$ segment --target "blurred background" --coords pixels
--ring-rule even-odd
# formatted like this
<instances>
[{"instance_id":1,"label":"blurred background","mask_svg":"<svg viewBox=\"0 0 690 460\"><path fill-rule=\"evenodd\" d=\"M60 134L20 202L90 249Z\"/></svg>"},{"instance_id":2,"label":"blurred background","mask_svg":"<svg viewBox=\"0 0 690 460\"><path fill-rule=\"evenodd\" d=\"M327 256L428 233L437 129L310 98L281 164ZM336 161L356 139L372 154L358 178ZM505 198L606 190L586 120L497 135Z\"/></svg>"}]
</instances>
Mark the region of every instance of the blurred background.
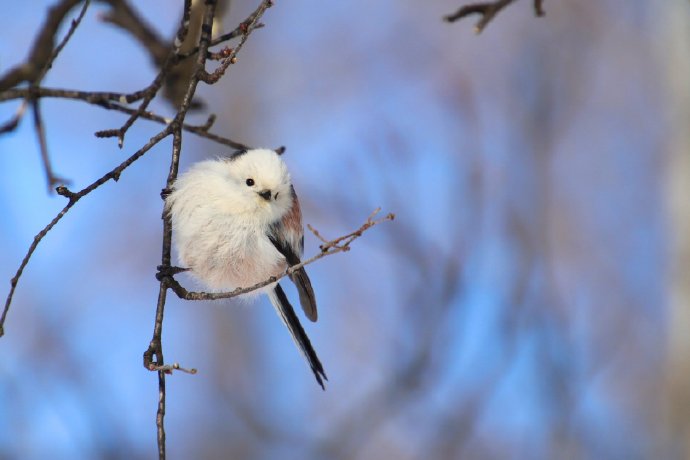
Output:
<instances>
[{"instance_id":1,"label":"blurred background","mask_svg":"<svg viewBox=\"0 0 690 460\"><path fill-rule=\"evenodd\" d=\"M198 85L207 108L188 119L202 124L210 112L219 115L213 131L251 146L287 146L286 159L302 202L305 220L330 239L357 229L376 206L398 217L371 230L347 254L331 256L308 267L320 305L319 323L303 321L330 379L323 393L267 301L184 302L169 296L162 340L166 361L200 369L196 376L177 373L167 378L167 458L350 459L415 459L690 458L690 52L690 4L686 1L603 0L595 2L545 2L546 17L535 19L530 1L511 4L478 36L473 33L474 17L450 24L441 21L465 2L396 0L317 3L276 1L223 80L214 86ZM151 338L158 287L154 274L161 257L161 198L171 157L168 138L124 173L79 202L40 245L20 281L0 345L0 458L153 458L156 454L157 376L142 367L142 355ZM65 198L48 193L36 138L29 115L15 131L0 137L0 281L2 298L34 235L65 205ZM77 191L120 163L161 128L142 119L128 132L122 151L114 139L96 139L94 131L120 127L127 117L80 102L44 98L42 105L53 168ZM157 73L146 51L130 36L100 19L109 7L95 2L43 83L46 87L127 92L143 89ZM24 60L52 0L5 4L0 19L0 72ZM182 1L152 0L136 3L136 10L165 38L177 28ZM225 153L223 147L185 132L181 171L196 161ZM223 18L224 30L231 30L257 6L257 1L235 0ZM0 103L0 121L10 119L20 101ZM151 109L169 117L174 111L167 101L156 99ZM305 256L316 254L319 242L307 233Z\"/></svg>"}]
</instances>

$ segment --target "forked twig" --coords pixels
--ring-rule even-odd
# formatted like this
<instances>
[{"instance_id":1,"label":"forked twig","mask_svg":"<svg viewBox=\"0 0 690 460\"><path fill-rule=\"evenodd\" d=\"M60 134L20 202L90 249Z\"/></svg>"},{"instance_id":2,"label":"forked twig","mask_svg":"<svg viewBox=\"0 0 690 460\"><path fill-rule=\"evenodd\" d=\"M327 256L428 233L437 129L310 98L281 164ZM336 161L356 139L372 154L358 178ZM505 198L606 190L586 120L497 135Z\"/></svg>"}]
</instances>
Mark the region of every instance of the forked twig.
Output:
<instances>
[{"instance_id":1,"label":"forked twig","mask_svg":"<svg viewBox=\"0 0 690 460\"><path fill-rule=\"evenodd\" d=\"M46 136L38 100L33 97L33 89L39 86L44 77L51 68L56 58L69 41L80 24L90 4L90 0L85 0L77 18L73 19L67 32L60 42L51 52L43 62L44 50L39 52L37 48L39 44L43 46L52 45L57 28L63 17L75 3L71 1L66 1L51 9L47 23L41 35L42 38L35 43L31 56L23 68L28 69L23 79L29 82L29 86L21 103L14 117L0 127L0 134L16 129L26 111L27 106L31 104L34 117L34 125L46 176L49 191L64 180L54 175L49 156Z\"/></svg>"},{"instance_id":2,"label":"forked twig","mask_svg":"<svg viewBox=\"0 0 690 460\"><path fill-rule=\"evenodd\" d=\"M30 92L32 98L60 98L80 101L95 105L108 110L112 110L131 115L138 113L137 109L126 107L114 101L126 101L127 95L108 92L90 92L38 87L40 88L16 88L0 94L0 101L28 97ZM248 149L247 145L216 134L209 131L215 121L215 117L211 115L205 124L201 126L186 124L182 125L183 130L237 150ZM145 111L139 114L139 118L166 125L172 122L171 118L164 117L150 111Z\"/></svg>"},{"instance_id":3,"label":"forked twig","mask_svg":"<svg viewBox=\"0 0 690 460\"><path fill-rule=\"evenodd\" d=\"M488 24L494 19L497 14L507 6L516 0L496 0L492 2L483 2L475 3L463 6L454 13L443 17L446 22L454 22L473 14L479 14L481 17L474 29L477 34L481 33ZM543 8L543 0L533 0L535 16L542 16L545 14Z\"/></svg>"},{"instance_id":4,"label":"forked twig","mask_svg":"<svg viewBox=\"0 0 690 460\"><path fill-rule=\"evenodd\" d=\"M118 147L123 148L125 134L134 123L146 110L149 105L165 82L167 76L178 60L177 56L180 45L185 39L189 29L189 23L191 8L191 0L185 0L181 24L176 34L173 45L168 54L158 73L151 84L147 88L130 97L138 99L141 95L142 102L136 110L119 129L115 129L103 130L96 133L96 137L118 137ZM178 112L182 112L182 107ZM125 98L130 101L129 97Z\"/></svg>"}]
</instances>

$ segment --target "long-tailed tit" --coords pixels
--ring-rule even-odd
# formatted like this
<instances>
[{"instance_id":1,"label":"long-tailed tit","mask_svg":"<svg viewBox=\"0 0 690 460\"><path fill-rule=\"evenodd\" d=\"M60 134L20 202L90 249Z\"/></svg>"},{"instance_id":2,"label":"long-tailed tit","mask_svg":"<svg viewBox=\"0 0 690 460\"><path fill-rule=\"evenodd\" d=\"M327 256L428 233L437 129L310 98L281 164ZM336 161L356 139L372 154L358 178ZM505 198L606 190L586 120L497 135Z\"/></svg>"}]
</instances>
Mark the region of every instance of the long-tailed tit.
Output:
<instances>
[{"instance_id":1,"label":"long-tailed tit","mask_svg":"<svg viewBox=\"0 0 690 460\"><path fill-rule=\"evenodd\" d=\"M300 205L285 164L275 151L266 149L254 149L235 152L230 157L198 162L178 178L166 200L166 208L172 220L173 238L181 265L190 270L191 274L209 289L215 291L228 291L240 287L249 287L285 272L288 266L299 264L303 249L303 229ZM307 360L319 384L324 387L322 379L327 379L322 366L299 320L279 283L274 283L258 291L266 293L299 349ZM302 309L311 321L317 321L317 307L310 280L304 268L300 268L289 276L297 288Z\"/></svg>"}]
</instances>

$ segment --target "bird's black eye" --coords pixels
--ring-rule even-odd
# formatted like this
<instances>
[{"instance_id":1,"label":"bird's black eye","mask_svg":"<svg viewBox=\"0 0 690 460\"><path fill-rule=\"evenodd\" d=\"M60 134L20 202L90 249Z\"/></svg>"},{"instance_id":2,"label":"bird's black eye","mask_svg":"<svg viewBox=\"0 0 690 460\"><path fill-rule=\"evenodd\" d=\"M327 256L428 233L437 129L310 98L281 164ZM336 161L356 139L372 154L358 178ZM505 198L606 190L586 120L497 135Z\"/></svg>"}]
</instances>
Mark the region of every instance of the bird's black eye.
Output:
<instances>
[{"instance_id":1,"label":"bird's black eye","mask_svg":"<svg viewBox=\"0 0 690 460\"><path fill-rule=\"evenodd\" d=\"M247 180L246 178L246 185L251 187L252 186L255 184L254 180L252 178L248 178Z\"/></svg>"}]
</instances>

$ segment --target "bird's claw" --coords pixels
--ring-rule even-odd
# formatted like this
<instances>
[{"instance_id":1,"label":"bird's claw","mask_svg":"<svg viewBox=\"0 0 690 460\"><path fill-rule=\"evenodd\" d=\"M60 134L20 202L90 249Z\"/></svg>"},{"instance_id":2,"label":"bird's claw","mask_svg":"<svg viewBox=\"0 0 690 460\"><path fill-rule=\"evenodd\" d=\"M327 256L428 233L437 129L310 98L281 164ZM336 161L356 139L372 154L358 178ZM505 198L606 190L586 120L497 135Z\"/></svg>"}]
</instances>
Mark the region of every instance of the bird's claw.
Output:
<instances>
[{"instance_id":1,"label":"bird's claw","mask_svg":"<svg viewBox=\"0 0 690 460\"><path fill-rule=\"evenodd\" d=\"M156 279L159 281L166 277L172 277L175 275L189 270L189 268L184 268L180 267L163 265L159 265L157 268Z\"/></svg>"}]
</instances>

